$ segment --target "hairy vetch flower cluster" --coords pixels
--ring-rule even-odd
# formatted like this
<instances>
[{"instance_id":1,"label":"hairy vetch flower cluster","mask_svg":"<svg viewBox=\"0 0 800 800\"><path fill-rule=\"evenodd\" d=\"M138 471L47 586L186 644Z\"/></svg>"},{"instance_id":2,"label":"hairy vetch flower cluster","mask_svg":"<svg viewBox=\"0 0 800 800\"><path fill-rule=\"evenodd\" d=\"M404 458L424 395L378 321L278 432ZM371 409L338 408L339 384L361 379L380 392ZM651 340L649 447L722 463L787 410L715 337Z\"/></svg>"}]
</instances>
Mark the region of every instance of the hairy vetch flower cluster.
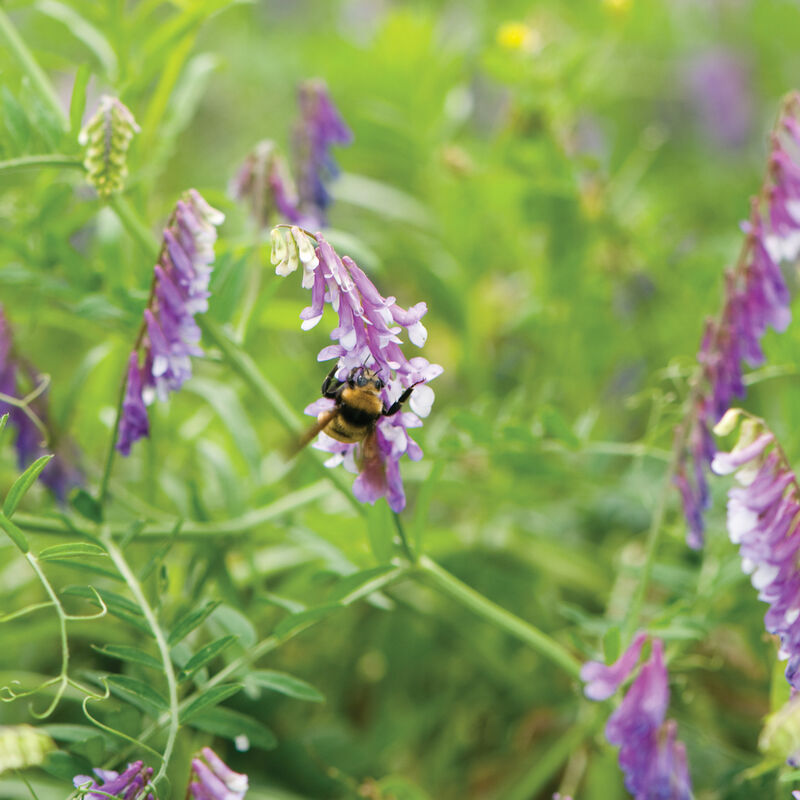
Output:
<instances>
[{"instance_id":1,"label":"hairy vetch flower cluster","mask_svg":"<svg viewBox=\"0 0 800 800\"><path fill-rule=\"evenodd\" d=\"M800 689L800 566L797 559L800 546L800 490L795 476L771 433L760 420L750 418L741 423L738 441L731 451L717 453L711 465L714 472L721 475L734 473L737 485L728 492L727 527L731 542L739 545L743 571L751 576L751 583L758 592L759 599L771 605L765 616L765 630L780 637L779 659L788 661L785 673L787 680L795 690ZM730 433L736 425L740 414L739 409L731 409L714 430L720 434Z\"/></svg>"},{"instance_id":2,"label":"hairy vetch flower cluster","mask_svg":"<svg viewBox=\"0 0 800 800\"><path fill-rule=\"evenodd\" d=\"M187 796L191 800L242 800L246 795L249 785L247 775L232 771L210 748L206 747L201 750L201 757L195 757L192 761L192 777Z\"/></svg>"},{"instance_id":3,"label":"hairy vetch flower cluster","mask_svg":"<svg viewBox=\"0 0 800 800\"><path fill-rule=\"evenodd\" d=\"M79 143L86 147L84 165L88 173L87 179L103 199L122 189L127 173L127 153L132 137L141 130L129 109L116 98L105 95L101 97L99 107L79 134Z\"/></svg>"},{"instance_id":4,"label":"hairy vetch flower cluster","mask_svg":"<svg viewBox=\"0 0 800 800\"><path fill-rule=\"evenodd\" d=\"M724 304L720 317L707 321L698 357L700 370L692 386L691 407L685 421L676 433L681 457L675 480L681 493L688 526L687 542L694 548L702 546L704 525L703 514L710 501L706 473L716 451L710 431L730 406L732 399L744 397L743 364L754 368L765 362L760 343L768 326L781 333L790 323L790 296L781 268L782 263L796 261L800 249L800 95L793 94L786 100L772 137L767 176L759 196L753 199L750 219L742 225L746 237L736 268L726 274Z\"/></svg>"},{"instance_id":5,"label":"hairy vetch flower cluster","mask_svg":"<svg viewBox=\"0 0 800 800\"><path fill-rule=\"evenodd\" d=\"M77 454L75 444L65 437L52 435L49 417L47 390L47 380L28 362L16 354L14 350L10 327L0 305L0 416L9 413L9 423L16 431L15 445L18 467L22 471L38 458L51 451L55 456L44 468L39 478L54 494L60 502L65 502L69 490L83 483L83 475L76 463ZM20 404L9 403L5 398L15 398ZM27 391L22 389L21 376L27 385Z\"/></svg>"},{"instance_id":6,"label":"hairy vetch flower cluster","mask_svg":"<svg viewBox=\"0 0 800 800\"><path fill-rule=\"evenodd\" d=\"M326 184L338 174L338 168L330 153L332 145L349 145L353 137L330 97L323 80L313 79L301 84L298 91L300 117L293 129L293 159L297 183L293 178L285 160L274 142L267 140L260 142L247 157L230 185L230 193L233 198L247 203L258 228L265 228L277 218L294 225L314 229L324 224L326 212L331 200Z\"/></svg>"},{"instance_id":7,"label":"hairy vetch flower cluster","mask_svg":"<svg viewBox=\"0 0 800 800\"><path fill-rule=\"evenodd\" d=\"M340 258L321 234L316 234L316 246L311 238L297 227L278 227L272 231L272 260L278 275L288 275L302 265L303 273L302 286L311 290L311 304L300 313L302 330L308 330L320 323L326 302L338 315L338 326L329 334L336 343L323 348L318 355L319 361L338 358L337 378L343 381L354 367L366 366L378 373L385 385L380 396L387 407L397 400L404 390L418 383L409 400L411 410L377 420L376 436L385 472L379 481L365 471L359 473L353 487L354 494L360 501L373 503L384 494L393 511L403 510L406 500L398 462L404 453L414 460L422 459L422 450L407 432L422 425L422 418L429 414L435 395L427 383L442 373L444 369L420 356L407 359L400 347L402 341L399 335L404 328L412 344L422 348L428 335L421 321L428 309L424 301L408 309L401 308L394 297L384 297L354 261L347 256ZM337 441L321 433L315 447L334 454L325 464L331 467L343 463L350 472L359 472L355 458L357 445ZM306 413L315 416L333 407L333 400L322 398L305 409Z\"/></svg>"},{"instance_id":8,"label":"hairy vetch flower cluster","mask_svg":"<svg viewBox=\"0 0 800 800\"><path fill-rule=\"evenodd\" d=\"M330 152L332 145L346 146L352 142L353 136L330 98L324 80L312 79L301 84L299 91L300 118L295 126L293 142L298 173L298 186L302 207L309 212L313 211L318 214L318 224L323 224L326 210L330 203L330 197L325 183L338 174L338 167Z\"/></svg>"},{"instance_id":9,"label":"hairy vetch flower cluster","mask_svg":"<svg viewBox=\"0 0 800 800\"><path fill-rule=\"evenodd\" d=\"M192 188L179 200L163 236L163 245L155 267L151 296L145 311L141 331L129 359L125 394L116 447L123 455L129 455L131 445L140 438L149 435L147 408L156 398L164 402L170 393L178 390L191 375L191 357L204 354L199 346L200 330L194 318L196 314L207 311L209 294L208 287L213 263L216 228L224 219L224 215L207 204L198 192ZM139 354L140 348L143 352L143 360Z\"/></svg>"},{"instance_id":10,"label":"hairy vetch flower cluster","mask_svg":"<svg viewBox=\"0 0 800 800\"><path fill-rule=\"evenodd\" d=\"M155 800L155 795L150 791L146 791L154 770L150 767L145 767L142 761L137 761L128 765L127 769L120 773L110 770L105 770L98 768L93 769L96 778L86 775L78 775L73 778L73 785L84 792L81 796L89 800L106 800L119 797L125 800Z\"/></svg>"},{"instance_id":11,"label":"hairy vetch flower cluster","mask_svg":"<svg viewBox=\"0 0 800 800\"><path fill-rule=\"evenodd\" d=\"M249 205L252 217L260 229L267 228L276 215L292 224L315 226L315 218L306 219L300 210L298 193L286 161L274 142L270 140L260 141L246 158L229 187L230 194L234 199L245 202Z\"/></svg>"},{"instance_id":12,"label":"hairy vetch flower cluster","mask_svg":"<svg viewBox=\"0 0 800 800\"><path fill-rule=\"evenodd\" d=\"M619 762L625 777L625 786L636 800L690 800L692 792L685 747L676 737L677 727L674 720L665 720L669 699L668 677L663 657L663 642L653 638L651 656L642 666L619 706L609 719L605 730L607 741L620 747ZM585 695L594 701L608 699L627 678L637 664L646 635L641 633L636 636L628 649L615 664L608 666L598 662L588 662L582 667L581 678L586 682Z\"/></svg>"}]
</instances>

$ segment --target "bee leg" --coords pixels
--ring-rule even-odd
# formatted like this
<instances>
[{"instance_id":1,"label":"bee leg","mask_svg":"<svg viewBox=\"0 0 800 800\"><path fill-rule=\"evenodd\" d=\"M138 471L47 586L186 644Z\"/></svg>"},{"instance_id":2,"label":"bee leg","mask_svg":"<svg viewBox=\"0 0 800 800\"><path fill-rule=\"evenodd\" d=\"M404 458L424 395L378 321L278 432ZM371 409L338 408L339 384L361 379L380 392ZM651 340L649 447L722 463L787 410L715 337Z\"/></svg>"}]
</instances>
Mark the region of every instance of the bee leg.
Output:
<instances>
[{"instance_id":1,"label":"bee leg","mask_svg":"<svg viewBox=\"0 0 800 800\"><path fill-rule=\"evenodd\" d=\"M342 382L335 379L335 374L338 368L338 362L331 370L325 379L322 385L321 392L322 396L328 398L333 398L337 396L337 390L341 387Z\"/></svg>"},{"instance_id":2,"label":"bee leg","mask_svg":"<svg viewBox=\"0 0 800 800\"><path fill-rule=\"evenodd\" d=\"M425 381L418 381L406 389L394 403L388 409L384 406L383 413L382 411L383 416L392 416L399 412L402 406L409 398L415 386Z\"/></svg>"}]
</instances>

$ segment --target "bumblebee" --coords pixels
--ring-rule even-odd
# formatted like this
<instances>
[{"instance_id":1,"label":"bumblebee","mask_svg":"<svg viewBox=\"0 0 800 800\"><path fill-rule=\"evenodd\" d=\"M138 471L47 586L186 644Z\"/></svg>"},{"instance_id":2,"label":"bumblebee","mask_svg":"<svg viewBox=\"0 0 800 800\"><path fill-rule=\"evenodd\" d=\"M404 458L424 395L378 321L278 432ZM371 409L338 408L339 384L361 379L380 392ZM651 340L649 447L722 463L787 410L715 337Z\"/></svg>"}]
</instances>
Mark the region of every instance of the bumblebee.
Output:
<instances>
[{"instance_id":1,"label":"bumblebee","mask_svg":"<svg viewBox=\"0 0 800 800\"><path fill-rule=\"evenodd\" d=\"M298 450L310 442L321 431L337 441L354 444L361 444L361 469L373 470L380 461L375 433L378 420L383 416L392 416L399 412L417 384L408 387L392 405L387 407L380 396L385 384L376 372L365 366L353 367L345 381L339 381L334 377L339 365L332 368L322 384L321 393L323 397L335 400L334 407L319 414L316 424L309 429L298 444Z\"/></svg>"}]
</instances>

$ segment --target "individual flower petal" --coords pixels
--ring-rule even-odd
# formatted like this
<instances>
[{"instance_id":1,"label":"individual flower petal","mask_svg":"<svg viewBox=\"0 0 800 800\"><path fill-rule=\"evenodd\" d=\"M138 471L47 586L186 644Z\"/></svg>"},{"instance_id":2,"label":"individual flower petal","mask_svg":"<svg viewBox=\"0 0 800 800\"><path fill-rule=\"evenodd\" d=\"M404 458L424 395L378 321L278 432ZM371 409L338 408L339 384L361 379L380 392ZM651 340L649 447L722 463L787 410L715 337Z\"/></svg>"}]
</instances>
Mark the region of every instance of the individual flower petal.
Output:
<instances>
[{"instance_id":1,"label":"individual flower petal","mask_svg":"<svg viewBox=\"0 0 800 800\"><path fill-rule=\"evenodd\" d=\"M247 775L232 771L210 748L206 747L201 750L201 757L195 757L192 761L192 773L197 777L197 781L192 782L189 787L188 800L242 800L247 792L249 784Z\"/></svg>"},{"instance_id":2,"label":"individual flower petal","mask_svg":"<svg viewBox=\"0 0 800 800\"><path fill-rule=\"evenodd\" d=\"M647 633L641 632L636 635L628 648L613 665L608 666L600 662L593 661L587 662L583 665L580 675L581 679L585 683L584 692L589 699L597 701L606 699L614 694L631 672L638 661L642 647L647 638Z\"/></svg>"}]
</instances>

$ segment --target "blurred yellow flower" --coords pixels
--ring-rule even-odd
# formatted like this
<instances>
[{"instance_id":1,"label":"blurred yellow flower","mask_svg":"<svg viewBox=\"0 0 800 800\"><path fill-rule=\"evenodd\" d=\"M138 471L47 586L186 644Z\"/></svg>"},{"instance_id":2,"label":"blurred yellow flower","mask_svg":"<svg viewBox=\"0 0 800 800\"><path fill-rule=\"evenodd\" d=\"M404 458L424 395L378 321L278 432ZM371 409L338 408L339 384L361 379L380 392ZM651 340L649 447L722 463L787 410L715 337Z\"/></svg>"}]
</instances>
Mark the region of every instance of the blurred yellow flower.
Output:
<instances>
[{"instance_id":1,"label":"blurred yellow flower","mask_svg":"<svg viewBox=\"0 0 800 800\"><path fill-rule=\"evenodd\" d=\"M632 0L603 0L603 4L609 11L620 14L627 13L632 5Z\"/></svg>"},{"instance_id":2,"label":"blurred yellow flower","mask_svg":"<svg viewBox=\"0 0 800 800\"><path fill-rule=\"evenodd\" d=\"M506 22L499 27L497 31L496 38L497 43L504 49L526 52L531 52L539 48L541 44L541 36L539 31L524 23L518 22Z\"/></svg>"}]
</instances>

